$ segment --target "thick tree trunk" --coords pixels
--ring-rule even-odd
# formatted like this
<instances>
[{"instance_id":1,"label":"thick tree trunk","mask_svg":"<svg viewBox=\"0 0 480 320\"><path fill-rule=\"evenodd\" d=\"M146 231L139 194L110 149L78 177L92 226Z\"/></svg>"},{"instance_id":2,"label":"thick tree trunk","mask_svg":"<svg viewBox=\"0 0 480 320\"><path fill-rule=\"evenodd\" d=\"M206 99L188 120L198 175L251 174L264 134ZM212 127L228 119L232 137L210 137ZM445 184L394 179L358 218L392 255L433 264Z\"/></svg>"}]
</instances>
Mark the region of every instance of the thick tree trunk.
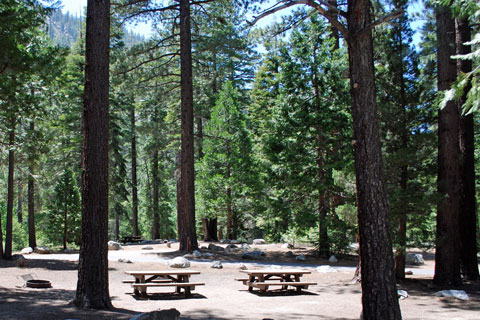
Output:
<instances>
[{"instance_id":1,"label":"thick tree trunk","mask_svg":"<svg viewBox=\"0 0 480 320\"><path fill-rule=\"evenodd\" d=\"M28 163L29 163L28 188L28 225L29 241L29 245L33 250L37 245L36 241L35 218L35 182L34 178L35 174L35 163L34 156L30 153ZM30 132L32 135L35 130L35 126L33 120L30 124Z\"/></svg>"},{"instance_id":2,"label":"thick tree trunk","mask_svg":"<svg viewBox=\"0 0 480 320\"><path fill-rule=\"evenodd\" d=\"M363 320L378 319L386 320L401 319L401 315L397 295L394 271L394 262L391 241L387 221L388 211L387 194L385 186L377 117L372 36L369 27L371 20L371 4L369 0L348 0L348 45L354 138L353 142L357 188L360 255L361 263Z\"/></svg>"},{"instance_id":3,"label":"thick tree trunk","mask_svg":"<svg viewBox=\"0 0 480 320\"><path fill-rule=\"evenodd\" d=\"M130 111L131 133L131 154L132 188L132 224L133 228L132 232L133 236L139 236L138 219L138 193L137 170L137 163L136 140L135 112L135 106L133 103Z\"/></svg>"},{"instance_id":4,"label":"thick tree trunk","mask_svg":"<svg viewBox=\"0 0 480 320\"><path fill-rule=\"evenodd\" d=\"M202 227L204 236L203 240L206 241L218 241L217 232L217 218L213 218L211 219L207 218L203 218L202 221Z\"/></svg>"},{"instance_id":5,"label":"thick tree trunk","mask_svg":"<svg viewBox=\"0 0 480 320\"><path fill-rule=\"evenodd\" d=\"M8 175L7 198L7 208L5 238L5 248L4 255L5 259L12 259L13 222L13 213L14 191L14 179L15 157L14 151L15 137L15 131L16 123L15 119L11 119L9 135L9 146Z\"/></svg>"},{"instance_id":6,"label":"thick tree trunk","mask_svg":"<svg viewBox=\"0 0 480 320\"><path fill-rule=\"evenodd\" d=\"M460 270L460 245L459 228L461 177L459 139L459 111L455 101L449 101L445 107L438 112L438 191L441 196L438 206L437 217L435 268L434 282L440 285L456 285L461 283ZM456 65L451 56L455 54L455 25L449 8L440 6L437 10L436 17L437 21L438 91L448 90L456 78Z\"/></svg>"},{"instance_id":7,"label":"thick tree trunk","mask_svg":"<svg viewBox=\"0 0 480 320\"><path fill-rule=\"evenodd\" d=\"M194 138L193 129L194 125L193 108L192 60L191 51L190 3L190 0L180 0L180 48L181 70L181 116L182 138L181 169L181 212L179 230L179 234L180 250L184 250L191 251L198 248L198 244L196 236L195 213L194 163Z\"/></svg>"},{"instance_id":8,"label":"thick tree trunk","mask_svg":"<svg viewBox=\"0 0 480 320\"><path fill-rule=\"evenodd\" d=\"M153 201L153 215L152 230L151 235L153 240L160 238L160 227L159 204L159 192L158 169L158 150L154 150L152 160L152 167Z\"/></svg>"},{"instance_id":9,"label":"thick tree trunk","mask_svg":"<svg viewBox=\"0 0 480 320\"><path fill-rule=\"evenodd\" d=\"M473 114L460 117L460 126L459 141L462 163L462 188L461 213L459 219L460 236L461 246L461 272L466 280L479 280L479 275L477 253L477 229L478 225L476 207L475 180L475 162L474 155L475 151L474 140L474 121ZM461 18L455 19L456 33L456 49L457 54L466 54L471 53L471 47L463 44L471 40L471 36L470 27L467 19ZM457 59L457 71L465 73L472 71L472 64L471 60L465 60ZM466 93L458 103L459 111L466 100ZM470 84L466 91L470 90Z\"/></svg>"},{"instance_id":10,"label":"thick tree trunk","mask_svg":"<svg viewBox=\"0 0 480 320\"><path fill-rule=\"evenodd\" d=\"M76 293L73 304L78 307L101 309L108 309L112 308L109 292L107 248L108 234L108 157L109 135L109 41L110 19L110 0L88 0L87 5L86 32L86 61L83 118L82 187L82 238L78 268L78 279Z\"/></svg>"}]
</instances>

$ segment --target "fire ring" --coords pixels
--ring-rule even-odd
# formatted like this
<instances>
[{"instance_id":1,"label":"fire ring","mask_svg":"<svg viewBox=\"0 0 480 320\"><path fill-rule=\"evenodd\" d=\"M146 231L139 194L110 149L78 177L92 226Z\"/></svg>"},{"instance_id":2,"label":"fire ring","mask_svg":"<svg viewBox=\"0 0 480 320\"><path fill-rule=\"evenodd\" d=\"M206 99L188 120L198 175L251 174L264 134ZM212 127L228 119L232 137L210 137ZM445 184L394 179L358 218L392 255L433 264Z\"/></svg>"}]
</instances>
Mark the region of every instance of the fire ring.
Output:
<instances>
[{"instance_id":1,"label":"fire ring","mask_svg":"<svg viewBox=\"0 0 480 320\"><path fill-rule=\"evenodd\" d=\"M47 280L30 280L26 281L26 286L32 288L50 288L51 286L51 282Z\"/></svg>"}]
</instances>

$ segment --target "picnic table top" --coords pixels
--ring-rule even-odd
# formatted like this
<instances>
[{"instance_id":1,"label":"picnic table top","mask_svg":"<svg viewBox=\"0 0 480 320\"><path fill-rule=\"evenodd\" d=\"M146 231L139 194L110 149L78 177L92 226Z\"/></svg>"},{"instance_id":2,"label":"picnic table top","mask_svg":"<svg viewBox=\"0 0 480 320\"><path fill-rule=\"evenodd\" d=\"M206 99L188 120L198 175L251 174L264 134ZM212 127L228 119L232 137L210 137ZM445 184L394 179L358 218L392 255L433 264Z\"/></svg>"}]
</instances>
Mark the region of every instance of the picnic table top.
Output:
<instances>
[{"instance_id":1,"label":"picnic table top","mask_svg":"<svg viewBox=\"0 0 480 320\"><path fill-rule=\"evenodd\" d=\"M246 273L250 275L259 275L257 274L264 275L266 274L271 275L283 275L287 274L292 275L297 275L310 274L311 272L306 270L294 269L259 269L255 270L240 270L240 272Z\"/></svg>"},{"instance_id":2,"label":"picnic table top","mask_svg":"<svg viewBox=\"0 0 480 320\"><path fill-rule=\"evenodd\" d=\"M192 270L139 270L137 271L125 271L125 273L133 276L138 275L185 275L200 274L200 271Z\"/></svg>"}]
</instances>

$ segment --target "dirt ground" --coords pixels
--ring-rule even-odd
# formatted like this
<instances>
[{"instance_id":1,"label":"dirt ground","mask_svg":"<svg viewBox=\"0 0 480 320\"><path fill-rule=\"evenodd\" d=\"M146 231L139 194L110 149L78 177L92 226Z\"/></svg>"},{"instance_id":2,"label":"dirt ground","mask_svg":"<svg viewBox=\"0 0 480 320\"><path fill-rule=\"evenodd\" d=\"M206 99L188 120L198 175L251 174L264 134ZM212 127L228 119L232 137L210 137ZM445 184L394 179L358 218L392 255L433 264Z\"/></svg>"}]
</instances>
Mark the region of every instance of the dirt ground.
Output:
<instances>
[{"instance_id":1,"label":"dirt ground","mask_svg":"<svg viewBox=\"0 0 480 320\"><path fill-rule=\"evenodd\" d=\"M285 258L285 250L278 245L256 245L255 247L267 253L263 261L241 260L241 251L226 254L216 253L210 260L222 260L223 269L212 269L210 261L190 259L191 269L198 270L202 274L192 276L191 281L204 282L206 286L197 286L192 297L168 293L172 288L149 288L150 299L136 298L130 285L121 281L130 277L123 272L128 270L167 269L166 260L181 255L174 244L170 249L164 244L152 245L153 250L142 250L142 245L125 246L125 250L110 252L109 273L110 293L115 309L110 311L82 310L69 305L75 294L77 278L77 262L73 253L67 258L63 255L47 255L29 254L23 268L17 267L17 262L0 260L0 319L129 319L137 314L154 310L175 308L180 311L182 319L359 319L361 311L361 285L352 281L356 260L354 256L340 256L336 264L315 257L308 247L292 249L295 254L304 254L308 257L305 262L298 263L294 258ZM413 272L405 283L400 284L398 288L408 291L409 298L400 301L403 319L428 319L469 320L480 319L480 284L468 284L462 287L471 296L469 301L435 297L434 293L441 289L433 287L429 273L433 271L433 257L425 254L426 264L419 267L408 266ZM300 293L272 291L264 294L248 292L243 284L233 279L244 276L238 271L241 262L251 269L264 267L279 264L283 267L298 267L312 271L303 277L301 281L314 281L318 284ZM52 287L47 289L25 288L25 281L30 279L43 279L52 281ZM314 268L320 265L331 265L339 270L332 273L319 273ZM131 259L133 263L118 262L118 256ZM137 257L146 257L147 261Z\"/></svg>"}]
</instances>

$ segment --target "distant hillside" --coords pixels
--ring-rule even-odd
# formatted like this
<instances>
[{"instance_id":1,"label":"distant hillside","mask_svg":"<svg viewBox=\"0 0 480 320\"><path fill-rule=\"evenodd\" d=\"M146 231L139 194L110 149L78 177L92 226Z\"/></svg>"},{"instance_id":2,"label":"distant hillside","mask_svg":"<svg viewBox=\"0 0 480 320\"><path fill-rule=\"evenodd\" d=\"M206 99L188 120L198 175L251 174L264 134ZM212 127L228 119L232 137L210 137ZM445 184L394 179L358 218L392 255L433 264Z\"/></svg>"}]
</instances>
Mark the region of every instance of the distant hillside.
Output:
<instances>
[{"instance_id":1,"label":"distant hillside","mask_svg":"<svg viewBox=\"0 0 480 320\"><path fill-rule=\"evenodd\" d=\"M79 36L79 32L82 26L82 20L79 16L74 16L68 13L63 14L60 10L55 12L48 18L47 22L50 38L57 44L64 47L69 47L71 48ZM141 42L146 41L144 37L128 30L124 34L123 40L126 46L130 47Z\"/></svg>"}]
</instances>

